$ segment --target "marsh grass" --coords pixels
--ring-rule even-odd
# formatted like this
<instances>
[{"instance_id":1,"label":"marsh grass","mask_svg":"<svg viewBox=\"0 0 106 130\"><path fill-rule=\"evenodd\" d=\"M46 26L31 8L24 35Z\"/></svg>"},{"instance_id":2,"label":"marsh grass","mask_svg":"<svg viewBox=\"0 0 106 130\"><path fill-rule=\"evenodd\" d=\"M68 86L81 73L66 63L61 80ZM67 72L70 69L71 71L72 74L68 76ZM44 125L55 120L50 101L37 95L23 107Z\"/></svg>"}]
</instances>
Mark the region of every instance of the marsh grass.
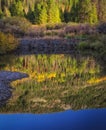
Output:
<instances>
[{"instance_id":1,"label":"marsh grass","mask_svg":"<svg viewBox=\"0 0 106 130\"><path fill-rule=\"evenodd\" d=\"M11 99L9 101L4 107L0 108L0 112L7 112L5 113L14 112L29 112L40 113L51 112L62 111L68 109L78 109L94 107L92 108L98 107L102 107L104 103L102 105L102 97L100 97L101 102L101 106L98 102L95 105L96 99L95 100L96 91L99 93L98 87L95 87L95 82L91 83L88 83L88 81L94 79L95 77L99 78L100 69L99 67L92 58L82 58L78 60L76 60L73 56L73 58L68 55L34 55L30 56L16 57L12 63L7 65L4 69L8 70L12 69L12 71L16 71L25 72L29 74L29 78L21 80L22 81L16 81L11 84L13 87L13 95ZM88 102L85 100L89 100L84 97L85 95L85 88L87 92L88 92L86 96L90 96L91 91L92 93L92 97L90 99L94 100L94 102L91 107L90 105L90 101ZM101 89L100 94L102 95L103 92L105 88L105 84L104 86L100 84L96 83ZM80 102L84 100L85 104L84 104ZM102 80L101 83L105 81L106 80ZM94 88L95 93L92 92ZM85 108L86 101L87 103L86 107ZM91 87L92 89L89 88Z\"/></svg>"}]
</instances>

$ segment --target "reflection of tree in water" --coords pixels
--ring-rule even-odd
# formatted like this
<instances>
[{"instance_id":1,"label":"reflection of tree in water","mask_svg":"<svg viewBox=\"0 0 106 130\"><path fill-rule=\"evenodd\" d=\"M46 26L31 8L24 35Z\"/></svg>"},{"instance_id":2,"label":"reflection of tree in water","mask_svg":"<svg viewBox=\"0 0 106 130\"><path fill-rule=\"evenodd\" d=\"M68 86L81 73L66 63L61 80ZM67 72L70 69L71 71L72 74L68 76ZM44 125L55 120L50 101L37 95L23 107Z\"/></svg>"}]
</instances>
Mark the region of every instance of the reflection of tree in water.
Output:
<instances>
[{"instance_id":1,"label":"reflection of tree in water","mask_svg":"<svg viewBox=\"0 0 106 130\"><path fill-rule=\"evenodd\" d=\"M16 56L12 55L3 55L1 56L0 57L0 70L4 69L8 64L12 64L11 65L15 63L15 60Z\"/></svg>"},{"instance_id":2,"label":"reflection of tree in water","mask_svg":"<svg viewBox=\"0 0 106 130\"><path fill-rule=\"evenodd\" d=\"M96 64L94 59L89 57L76 57L68 55L60 54L62 55L50 55L42 54L44 55L38 54L40 55L30 55L22 56L11 58L9 59L12 59L12 63L10 60L7 64L8 65L4 67L4 69L9 70L23 72L25 72L29 74L31 78L39 82L42 82L48 80L53 79L58 81L56 82L65 82L69 81L73 83L74 82L81 82L82 79L82 83L83 82L91 78L95 77L99 74L100 70L100 68L98 64Z\"/></svg>"},{"instance_id":3,"label":"reflection of tree in water","mask_svg":"<svg viewBox=\"0 0 106 130\"><path fill-rule=\"evenodd\" d=\"M106 55L100 55L99 52L95 51L97 52L93 51L89 51L89 49L87 53L85 49L85 55L84 52L80 52L80 55L83 57L89 57L89 56L93 58L94 59L96 64L100 65L101 71L100 75L103 76L105 76L106 74Z\"/></svg>"},{"instance_id":4,"label":"reflection of tree in water","mask_svg":"<svg viewBox=\"0 0 106 130\"><path fill-rule=\"evenodd\" d=\"M27 68L26 69L28 68L29 59L26 55L23 59L23 68Z\"/></svg>"}]
</instances>

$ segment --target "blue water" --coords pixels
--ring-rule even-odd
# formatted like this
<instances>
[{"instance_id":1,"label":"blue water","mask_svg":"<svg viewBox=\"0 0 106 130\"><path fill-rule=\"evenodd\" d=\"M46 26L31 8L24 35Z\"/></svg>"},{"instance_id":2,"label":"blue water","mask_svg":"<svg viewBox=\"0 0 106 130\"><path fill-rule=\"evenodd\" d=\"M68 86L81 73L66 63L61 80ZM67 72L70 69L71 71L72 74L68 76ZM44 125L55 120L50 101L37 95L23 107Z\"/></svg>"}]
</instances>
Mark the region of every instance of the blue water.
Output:
<instances>
[{"instance_id":1,"label":"blue water","mask_svg":"<svg viewBox=\"0 0 106 130\"><path fill-rule=\"evenodd\" d=\"M1 114L0 117L0 130L106 130L106 109L95 109L91 110L87 110L73 111L70 110L63 112L48 114L13 114Z\"/></svg>"}]
</instances>

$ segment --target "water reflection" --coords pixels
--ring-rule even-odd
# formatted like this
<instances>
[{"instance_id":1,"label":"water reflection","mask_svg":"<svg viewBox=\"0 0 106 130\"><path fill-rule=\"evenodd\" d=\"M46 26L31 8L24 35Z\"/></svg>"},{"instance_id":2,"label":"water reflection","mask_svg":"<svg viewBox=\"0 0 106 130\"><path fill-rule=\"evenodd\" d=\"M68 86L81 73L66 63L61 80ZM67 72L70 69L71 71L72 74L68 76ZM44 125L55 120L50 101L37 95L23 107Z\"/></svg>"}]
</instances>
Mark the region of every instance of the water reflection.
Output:
<instances>
[{"instance_id":1,"label":"water reflection","mask_svg":"<svg viewBox=\"0 0 106 130\"><path fill-rule=\"evenodd\" d=\"M1 61L3 62L0 65L1 69L9 70L14 71L25 72L29 74L31 79L33 79L37 82L43 82L49 80L53 81L54 80L56 79L56 81L61 83L65 82L70 81L73 83L71 84L77 83L77 85L81 83L85 83L87 81L89 82L90 79L97 77L97 76L100 72L100 67L95 61L92 57L85 57L87 58L81 57L76 59L76 58L69 56L71 55L66 55L60 54L62 55L32 55L28 56L12 57L5 57L8 59L4 59L4 57Z\"/></svg>"},{"instance_id":2,"label":"water reflection","mask_svg":"<svg viewBox=\"0 0 106 130\"><path fill-rule=\"evenodd\" d=\"M24 72L29 74L29 78L25 80L26 79L16 82L15 81L12 85L15 89L13 93L13 97L6 106L0 109L1 112L35 112L39 113L46 112L60 111L68 109L76 109L89 108L102 107L106 106L106 104L104 104L105 96L104 98L105 91L104 86L106 85L102 84L97 90L98 84L103 82L104 80L105 82L105 77L101 78L100 76L101 68L99 64L97 64L93 57L82 57L80 56L76 57L68 55L61 54L59 55L52 55L40 54L38 55L10 56L0 59L0 69L2 70L6 70ZM100 100L99 104L95 101ZM101 94L104 90L104 94L102 96ZM85 103L80 103L83 101ZM92 102L91 100L93 100L93 104ZM90 86L94 85L93 87Z\"/></svg>"}]
</instances>

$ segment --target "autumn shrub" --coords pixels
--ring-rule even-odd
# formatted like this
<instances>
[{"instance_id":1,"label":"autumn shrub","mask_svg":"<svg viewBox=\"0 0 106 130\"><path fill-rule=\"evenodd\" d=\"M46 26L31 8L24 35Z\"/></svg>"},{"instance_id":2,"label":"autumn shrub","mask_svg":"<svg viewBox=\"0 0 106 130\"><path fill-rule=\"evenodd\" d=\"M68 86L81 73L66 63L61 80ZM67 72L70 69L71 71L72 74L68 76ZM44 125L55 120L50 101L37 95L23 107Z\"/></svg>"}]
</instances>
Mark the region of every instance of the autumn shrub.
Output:
<instances>
[{"instance_id":1,"label":"autumn shrub","mask_svg":"<svg viewBox=\"0 0 106 130\"><path fill-rule=\"evenodd\" d=\"M58 23L56 24L47 24L46 26L47 30L51 30L60 29L64 28L66 25L66 23Z\"/></svg>"},{"instance_id":2,"label":"autumn shrub","mask_svg":"<svg viewBox=\"0 0 106 130\"><path fill-rule=\"evenodd\" d=\"M16 48L18 44L18 42L14 36L10 34L5 34L1 32L0 33L0 54L4 54L8 52L13 51L15 48L16 50Z\"/></svg>"},{"instance_id":3,"label":"autumn shrub","mask_svg":"<svg viewBox=\"0 0 106 130\"><path fill-rule=\"evenodd\" d=\"M65 31L66 34L71 33L69 34L73 33L77 35L82 34L94 34L96 30L95 31L95 27L88 24L77 24L75 25L70 25L66 26Z\"/></svg>"},{"instance_id":4,"label":"autumn shrub","mask_svg":"<svg viewBox=\"0 0 106 130\"><path fill-rule=\"evenodd\" d=\"M66 25L66 23L58 23L60 24L55 24L55 29L61 29L65 27Z\"/></svg>"},{"instance_id":5,"label":"autumn shrub","mask_svg":"<svg viewBox=\"0 0 106 130\"><path fill-rule=\"evenodd\" d=\"M43 25L32 25L28 31L26 33L27 36L34 37L43 37L44 36L46 31L46 27Z\"/></svg>"},{"instance_id":6,"label":"autumn shrub","mask_svg":"<svg viewBox=\"0 0 106 130\"><path fill-rule=\"evenodd\" d=\"M46 27L47 30L51 30L55 29L55 24L47 24Z\"/></svg>"},{"instance_id":7,"label":"autumn shrub","mask_svg":"<svg viewBox=\"0 0 106 130\"><path fill-rule=\"evenodd\" d=\"M31 25L31 23L26 19L22 17L7 17L9 18L1 19L0 22L0 29L2 32L9 33L20 34L21 35L25 33L30 29Z\"/></svg>"}]
</instances>

